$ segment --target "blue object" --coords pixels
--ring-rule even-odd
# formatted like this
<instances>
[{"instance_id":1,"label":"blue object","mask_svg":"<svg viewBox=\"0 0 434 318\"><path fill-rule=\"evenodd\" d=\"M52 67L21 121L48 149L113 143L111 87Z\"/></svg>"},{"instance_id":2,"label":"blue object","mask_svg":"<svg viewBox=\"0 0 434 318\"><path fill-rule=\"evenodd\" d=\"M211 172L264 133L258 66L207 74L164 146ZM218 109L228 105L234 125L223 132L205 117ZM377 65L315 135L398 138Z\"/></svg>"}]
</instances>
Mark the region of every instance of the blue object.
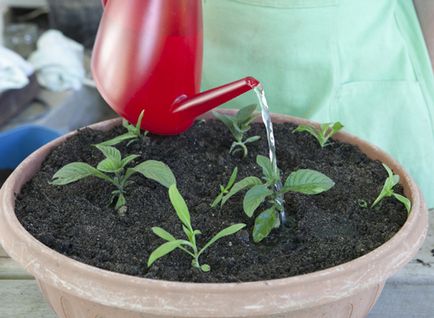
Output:
<instances>
[{"instance_id":1,"label":"blue object","mask_svg":"<svg viewBox=\"0 0 434 318\"><path fill-rule=\"evenodd\" d=\"M45 144L60 136L60 133L54 130L42 126L34 125L24 125L7 131L0 133L0 169L13 169L30 154Z\"/></svg>"}]
</instances>

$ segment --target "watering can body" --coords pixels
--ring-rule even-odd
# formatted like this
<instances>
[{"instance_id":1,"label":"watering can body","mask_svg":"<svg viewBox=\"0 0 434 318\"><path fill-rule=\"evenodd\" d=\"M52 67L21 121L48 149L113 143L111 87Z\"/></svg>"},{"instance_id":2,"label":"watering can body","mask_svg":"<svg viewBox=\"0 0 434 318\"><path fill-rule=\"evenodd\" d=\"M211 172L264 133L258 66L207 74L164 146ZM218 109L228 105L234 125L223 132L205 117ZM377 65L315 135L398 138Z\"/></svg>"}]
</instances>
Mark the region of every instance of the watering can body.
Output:
<instances>
[{"instance_id":1,"label":"watering can body","mask_svg":"<svg viewBox=\"0 0 434 318\"><path fill-rule=\"evenodd\" d=\"M111 107L120 115L132 123L136 122L141 111L145 110L141 128L159 134L178 134L189 128L196 117L249 90L259 84L256 80L250 77L239 80L199 94L201 80L203 47L202 16L202 2L195 0L105 0L105 8L96 39L92 60L92 71L98 90Z\"/></svg>"}]
</instances>

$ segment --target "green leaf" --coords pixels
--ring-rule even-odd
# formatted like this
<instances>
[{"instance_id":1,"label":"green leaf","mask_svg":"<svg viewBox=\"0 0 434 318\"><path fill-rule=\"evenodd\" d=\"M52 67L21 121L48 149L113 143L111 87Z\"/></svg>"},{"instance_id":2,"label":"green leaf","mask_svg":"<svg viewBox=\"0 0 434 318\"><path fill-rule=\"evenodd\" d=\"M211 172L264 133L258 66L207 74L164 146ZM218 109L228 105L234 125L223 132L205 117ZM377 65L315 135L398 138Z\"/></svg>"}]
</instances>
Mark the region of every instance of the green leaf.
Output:
<instances>
[{"instance_id":1,"label":"green leaf","mask_svg":"<svg viewBox=\"0 0 434 318\"><path fill-rule=\"evenodd\" d=\"M234 184L229 193L224 196L222 200L222 206L234 195L243 190L243 189L250 188L256 185L262 184L261 180L259 178L255 177L251 176L253 177L247 177Z\"/></svg>"},{"instance_id":2,"label":"green leaf","mask_svg":"<svg viewBox=\"0 0 434 318\"><path fill-rule=\"evenodd\" d=\"M129 163L140 156L136 155L130 155L121 160L121 166L124 167Z\"/></svg>"},{"instance_id":3,"label":"green leaf","mask_svg":"<svg viewBox=\"0 0 434 318\"><path fill-rule=\"evenodd\" d=\"M80 162L74 162L66 165L54 174L51 184L56 185L65 185L79 180L90 176L94 176L111 182L111 179L107 176L93 167L86 163Z\"/></svg>"},{"instance_id":4,"label":"green leaf","mask_svg":"<svg viewBox=\"0 0 434 318\"><path fill-rule=\"evenodd\" d=\"M126 145L127 147L131 145L133 143L138 141L138 138L133 138L135 139L131 139Z\"/></svg>"},{"instance_id":5,"label":"green leaf","mask_svg":"<svg viewBox=\"0 0 434 318\"><path fill-rule=\"evenodd\" d=\"M306 125L302 124L298 126L293 132L306 132L310 134L317 139L317 140L320 144L322 146L324 145L325 141L320 131L319 132L316 128L309 125Z\"/></svg>"},{"instance_id":6,"label":"green leaf","mask_svg":"<svg viewBox=\"0 0 434 318\"><path fill-rule=\"evenodd\" d=\"M218 240L224 237L232 235L236 233L245 227L246 225L242 223L238 223L240 224L235 224L228 227L224 229L219 232L202 248L198 254L198 256L200 255L208 248Z\"/></svg>"},{"instance_id":7,"label":"green leaf","mask_svg":"<svg viewBox=\"0 0 434 318\"><path fill-rule=\"evenodd\" d=\"M256 116L254 115L255 109L256 111L257 106L256 104L252 104L244 107L239 110L236 115L235 118L237 122L238 123L242 125L243 124L249 124Z\"/></svg>"},{"instance_id":8,"label":"green leaf","mask_svg":"<svg viewBox=\"0 0 434 318\"><path fill-rule=\"evenodd\" d=\"M243 201L243 208L245 213L250 217L252 217L256 209L264 202L266 198L272 194L272 193L266 186L261 184L262 185L257 185L251 188L246 194Z\"/></svg>"},{"instance_id":9,"label":"green leaf","mask_svg":"<svg viewBox=\"0 0 434 318\"><path fill-rule=\"evenodd\" d=\"M226 186L225 190L227 190L227 191L231 189L231 188L235 182L237 177L238 172L238 168L236 167L235 167L232 173Z\"/></svg>"},{"instance_id":10,"label":"green leaf","mask_svg":"<svg viewBox=\"0 0 434 318\"><path fill-rule=\"evenodd\" d=\"M309 125L305 125L301 124L303 125L297 125L299 126L292 131L295 132L306 132L310 134L316 138L320 137L319 136L318 131L315 127Z\"/></svg>"},{"instance_id":11,"label":"green leaf","mask_svg":"<svg viewBox=\"0 0 434 318\"><path fill-rule=\"evenodd\" d=\"M126 205L126 200L123 194L121 193L120 193L117 201L115 207L116 210L118 210L122 207Z\"/></svg>"},{"instance_id":12,"label":"green leaf","mask_svg":"<svg viewBox=\"0 0 434 318\"><path fill-rule=\"evenodd\" d=\"M292 131L295 132L307 132L314 136L315 136L319 133L318 132L313 126L302 124L300 124L297 128Z\"/></svg>"},{"instance_id":13,"label":"green leaf","mask_svg":"<svg viewBox=\"0 0 434 318\"><path fill-rule=\"evenodd\" d=\"M222 202L222 197L223 199L224 194L225 193L221 192L219 194L214 200L210 206L211 208L215 208L218 204Z\"/></svg>"},{"instance_id":14,"label":"green leaf","mask_svg":"<svg viewBox=\"0 0 434 318\"><path fill-rule=\"evenodd\" d=\"M236 139L241 140L242 138L242 136L251 128L248 125L244 126L241 123L237 122L236 118L233 117L233 126L237 133L238 138Z\"/></svg>"},{"instance_id":15,"label":"green leaf","mask_svg":"<svg viewBox=\"0 0 434 318\"><path fill-rule=\"evenodd\" d=\"M391 189L396 185L399 183L400 179L399 175L394 175L390 178L388 178L388 188Z\"/></svg>"},{"instance_id":16,"label":"green leaf","mask_svg":"<svg viewBox=\"0 0 434 318\"><path fill-rule=\"evenodd\" d=\"M274 227L276 223L278 217L274 209L275 208L269 208L258 215L255 220L255 223L253 231L253 239L255 243L257 243L261 241L268 236Z\"/></svg>"},{"instance_id":17,"label":"green leaf","mask_svg":"<svg viewBox=\"0 0 434 318\"><path fill-rule=\"evenodd\" d=\"M330 178L323 174L317 171L308 169L300 169L290 174L285 183L283 191L285 192L290 191L302 193L307 194L318 194L322 192L326 191L333 187L335 183Z\"/></svg>"},{"instance_id":18,"label":"green leaf","mask_svg":"<svg viewBox=\"0 0 434 318\"><path fill-rule=\"evenodd\" d=\"M127 128L131 126L131 125L126 119L122 119L122 125L123 127L129 129Z\"/></svg>"},{"instance_id":19,"label":"green leaf","mask_svg":"<svg viewBox=\"0 0 434 318\"><path fill-rule=\"evenodd\" d=\"M216 198L214 200L210 206L213 208L214 208L220 203L221 203L223 198L225 194L227 194L233 185L236 180L238 172L238 168L236 167L235 167L232 173L226 186L227 187L222 187L224 186L220 185L220 192Z\"/></svg>"},{"instance_id":20,"label":"green leaf","mask_svg":"<svg viewBox=\"0 0 434 318\"><path fill-rule=\"evenodd\" d=\"M252 143L257 141L261 139L261 137L259 136L254 136L247 138L244 142L244 144Z\"/></svg>"},{"instance_id":21,"label":"green leaf","mask_svg":"<svg viewBox=\"0 0 434 318\"><path fill-rule=\"evenodd\" d=\"M140 136L141 126L145 110L142 110L140 114L139 115L138 120L135 127L135 133L137 137Z\"/></svg>"},{"instance_id":22,"label":"green leaf","mask_svg":"<svg viewBox=\"0 0 434 318\"><path fill-rule=\"evenodd\" d=\"M231 117L224 114L222 114L218 112L213 112L214 117L215 117L223 123L228 129L232 131L234 128L234 122L232 118Z\"/></svg>"},{"instance_id":23,"label":"green leaf","mask_svg":"<svg viewBox=\"0 0 434 318\"><path fill-rule=\"evenodd\" d=\"M384 163L382 163L383 166L387 172L388 176L388 178L394 177L393 176L394 174L390 167L389 167Z\"/></svg>"},{"instance_id":24,"label":"green leaf","mask_svg":"<svg viewBox=\"0 0 434 318\"><path fill-rule=\"evenodd\" d=\"M108 158L105 159L98 163L97 168L99 170L104 172L113 173L119 172L122 168L121 162L116 162Z\"/></svg>"},{"instance_id":25,"label":"green leaf","mask_svg":"<svg viewBox=\"0 0 434 318\"><path fill-rule=\"evenodd\" d=\"M344 125L338 121L339 122L335 122L332 127L332 131L333 133L329 135L330 137L337 133L338 132L345 127L344 126Z\"/></svg>"},{"instance_id":26,"label":"green leaf","mask_svg":"<svg viewBox=\"0 0 434 318\"><path fill-rule=\"evenodd\" d=\"M138 172L132 168L128 168L126 171L125 175L124 175L123 179L125 182L134 174Z\"/></svg>"},{"instance_id":27,"label":"green leaf","mask_svg":"<svg viewBox=\"0 0 434 318\"><path fill-rule=\"evenodd\" d=\"M371 206L371 208L375 206L382 200L386 197L389 197L395 194L393 190L394 186L399 183L400 177L399 179L399 175L395 175L391 169L385 164L383 162L383 166L387 172L388 176L384 183L384 184L380 193L376 199L374 201ZM401 201L406 207L407 208L407 204ZM394 197L399 200L396 196Z\"/></svg>"},{"instance_id":28,"label":"green leaf","mask_svg":"<svg viewBox=\"0 0 434 318\"><path fill-rule=\"evenodd\" d=\"M293 131L296 132L307 132L316 138L320 145L323 147L325 146L328 140L340 130L344 127L340 122L336 122L334 123L326 123L320 124L320 128L319 129L315 127L308 125L300 125Z\"/></svg>"},{"instance_id":29,"label":"green leaf","mask_svg":"<svg viewBox=\"0 0 434 318\"><path fill-rule=\"evenodd\" d=\"M103 154L106 158L110 159L116 163L120 163L122 158L121 159L121 154L119 150L114 147L102 145L100 144L95 146L97 147Z\"/></svg>"},{"instance_id":30,"label":"green leaf","mask_svg":"<svg viewBox=\"0 0 434 318\"><path fill-rule=\"evenodd\" d=\"M330 123L324 123L320 124L320 128L319 131L320 135L324 138L325 141L325 137L330 128Z\"/></svg>"},{"instance_id":31,"label":"green leaf","mask_svg":"<svg viewBox=\"0 0 434 318\"><path fill-rule=\"evenodd\" d=\"M275 173L271 160L267 157L260 155L258 155L256 159L257 164L262 168L263 174L267 179L268 180L274 180L276 177Z\"/></svg>"},{"instance_id":32,"label":"green leaf","mask_svg":"<svg viewBox=\"0 0 434 318\"><path fill-rule=\"evenodd\" d=\"M167 241L175 241L176 239L174 236L162 228L160 227L152 227L152 232L161 238Z\"/></svg>"},{"instance_id":33,"label":"green leaf","mask_svg":"<svg viewBox=\"0 0 434 318\"><path fill-rule=\"evenodd\" d=\"M176 212L178 217L184 225L185 226L192 232L191 220L189 211L185 201L179 192L176 186L176 184L174 184L169 187L169 197L172 204Z\"/></svg>"},{"instance_id":34,"label":"green leaf","mask_svg":"<svg viewBox=\"0 0 434 318\"><path fill-rule=\"evenodd\" d=\"M177 248L181 247L184 241L180 240L176 240L174 241L170 241L163 244L157 248L157 249L152 252L148 259L148 260L147 264L149 268L155 261L164 256L168 254Z\"/></svg>"},{"instance_id":35,"label":"green leaf","mask_svg":"<svg viewBox=\"0 0 434 318\"><path fill-rule=\"evenodd\" d=\"M399 183L400 178L399 175L395 175L393 172L386 164L382 163L383 166L387 172L388 176L388 177L386 180L388 190L392 190L392 189L395 185Z\"/></svg>"},{"instance_id":36,"label":"green leaf","mask_svg":"<svg viewBox=\"0 0 434 318\"><path fill-rule=\"evenodd\" d=\"M195 238L194 236L195 234L193 230L191 230L185 226L183 224L182 228L186 236L190 242L195 243Z\"/></svg>"},{"instance_id":37,"label":"green leaf","mask_svg":"<svg viewBox=\"0 0 434 318\"><path fill-rule=\"evenodd\" d=\"M136 172L140 173L147 178L151 179L158 182L167 188L176 183L176 179L171 170L167 165L160 161L148 160L132 168Z\"/></svg>"},{"instance_id":38,"label":"green leaf","mask_svg":"<svg viewBox=\"0 0 434 318\"><path fill-rule=\"evenodd\" d=\"M396 193L393 193L393 196L399 201L404 204L405 207L408 213L410 213L411 209L411 201L407 198L406 197Z\"/></svg>"},{"instance_id":39,"label":"green leaf","mask_svg":"<svg viewBox=\"0 0 434 318\"><path fill-rule=\"evenodd\" d=\"M113 146L118 144L124 141L137 138L137 136L129 132L118 136L114 138L103 142L98 144L98 145L107 146Z\"/></svg>"},{"instance_id":40,"label":"green leaf","mask_svg":"<svg viewBox=\"0 0 434 318\"><path fill-rule=\"evenodd\" d=\"M387 193L386 183L385 185L384 183L383 188L378 196L374 201L371 206L371 208L372 208L378 204L380 202L387 196L390 196Z\"/></svg>"},{"instance_id":41,"label":"green leaf","mask_svg":"<svg viewBox=\"0 0 434 318\"><path fill-rule=\"evenodd\" d=\"M233 118L223 114L217 112L213 112L214 117L215 117L223 123L230 131L233 136L236 140L241 140L242 138L242 133L240 132L238 126L237 128Z\"/></svg>"}]
</instances>

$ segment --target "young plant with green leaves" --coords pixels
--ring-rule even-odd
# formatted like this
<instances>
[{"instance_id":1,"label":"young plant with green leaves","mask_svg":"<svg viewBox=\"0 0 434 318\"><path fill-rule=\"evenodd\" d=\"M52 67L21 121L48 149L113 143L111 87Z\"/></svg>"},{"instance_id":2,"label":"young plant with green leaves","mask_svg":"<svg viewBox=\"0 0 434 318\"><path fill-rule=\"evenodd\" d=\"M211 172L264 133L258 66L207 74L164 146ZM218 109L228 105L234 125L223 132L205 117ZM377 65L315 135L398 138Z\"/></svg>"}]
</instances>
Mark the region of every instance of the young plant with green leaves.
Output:
<instances>
[{"instance_id":1,"label":"young plant with green leaves","mask_svg":"<svg viewBox=\"0 0 434 318\"><path fill-rule=\"evenodd\" d=\"M313 126L301 124L293 131L296 132L307 132L316 138L322 148L323 148L328 145L328 142L331 137L341 130L344 126L339 122L334 122L336 123L326 123L320 124L319 128Z\"/></svg>"},{"instance_id":2,"label":"young plant with green leaves","mask_svg":"<svg viewBox=\"0 0 434 318\"><path fill-rule=\"evenodd\" d=\"M128 145L132 144L131 143L141 139L143 140L147 137L148 133L149 132L145 131L141 134L141 124L143 119L144 113L144 109L140 114L137 121L136 125L134 125L130 124L127 120L123 119L122 124L125 129L127 129L127 132L112 139L103 142L98 145L111 146L113 146L118 144L124 141L128 140L130 141L126 144Z\"/></svg>"},{"instance_id":3,"label":"young plant with green leaves","mask_svg":"<svg viewBox=\"0 0 434 318\"><path fill-rule=\"evenodd\" d=\"M250 124L252 123L257 116L254 112L255 112L257 106L253 104L245 107L239 110L235 116L229 116L216 112L213 113L216 118L218 119L229 129L235 140L232 144L229 151L232 155L240 151L243 153L243 157L247 157L248 151L247 144L252 143L259 140L261 136L252 136L245 139L246 134L251 128Z\"/></svg>"},{"instance_id":4,"label":"young plant with green leaves","mask_svg":"<svg viewBox=\"0 0 434 318\"><path fill-rule=\"evenodd\" d=\"M197 245L196 236L202 233L198 230L193 229L189 210L185 201L179 192L175 183L169 187L169 197L178 217L182 224L182 228L185 234L187 239L177 239L171 234L160 227L153 227L152 231L166 242L164 243L152 252L148 259L147 265L149 267L158 259L170 253L178 248L192 257L192 266L204 272L208 272L211 268L209 264L201 264L199 258L203 253L205 251L218 240L224 237L234 234L246 226L244 224L234 224L220 231L213 237L200 249Z\"/></svg>"},{"instance_id":5,"label":"young plant with green leaves","mask_svg":"<svg viewBox=\"0 0 434 318\"><path fill-rule=\"evenodd\" d=\"M386 179L382 189L380 193L373 203L372 202L371 208L375 206L382 201L385 197L393 197L404 205L409 214L411 210L411 201L404 196L394 192L393 188L399 183L400 179L399 175L395 175L391 169L387 165L383 163L383 165L387 172L388 176Z\"/></svg>"},{"instance_id":6,"label":"young plant with green leaves","mask_svg":"<svg viewBox=\"0 0 434 318\"><path fill-rule=\"evenodd\" d=\"M222 199L222 206L226 203L228 199L243 190L248 189L243 200L243 210L248 217L253 217L258 208L266 201L268 207L256 216L255 222L252 235L255 243L259 242L266 238L274 228L278 228L281 224L279 214L283 212L283 206L280 200L286 192L296 192L311 195L318 194L328 190L334 186L334 182L327 176L317 171L309 169L301 169L293 172L289 175L284 184L279 190L275 186L281 181L280 173L274 169L271 160L265 156L257 155L257 163L262 169L263 178L261 179L253 176L247 177L234 184L229 191Z\"/></svg>"},{"instance_id":7,"label":"young plant with green leaves","mask_svg":"<svg viewBox=\"0 0 434 318\"><path fill-rule=\"evenodd\" d=\"M222 205L222 201L224 196L229 193L236 180L238 172L238 168L236 167L235 167L232 173L226 186L220 185L220 192L212 203L210 207L215 208L218 204Z\"/></svg>"},{"instance_id":8,"label":"young plant with green leaves","mask_svg":"<svg viewBox=\"0 0 434 318\"><path fill-rule=\"evenodd\" d=\"M60 186L66 185L91 176L104 180L114 185L116 189L112 193L111 203L116 199L115 208L121 216L124 213L126 202L125 196L126 188L130 183L130 177L136 173L142 174L145 177L156 181L166 187L176 183L176 179L171 170L167 165L160 161L150 160L145 161L131 168L127 168L128 164L138 157L137 155L132 155L122 158L120 151L114 147L101 145L95 145L106 158L99 162L96 168L84 162L75 162L67 164L54 174L51 184Z\"/></svg>"}]
</instances>

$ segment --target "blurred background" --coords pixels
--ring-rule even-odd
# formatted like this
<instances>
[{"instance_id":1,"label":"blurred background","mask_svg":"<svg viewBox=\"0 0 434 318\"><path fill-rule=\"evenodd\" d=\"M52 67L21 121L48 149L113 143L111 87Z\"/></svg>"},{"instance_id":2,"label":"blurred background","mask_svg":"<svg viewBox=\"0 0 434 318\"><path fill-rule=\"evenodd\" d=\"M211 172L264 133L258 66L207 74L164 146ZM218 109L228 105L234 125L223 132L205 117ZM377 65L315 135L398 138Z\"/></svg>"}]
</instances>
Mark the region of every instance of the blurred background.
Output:
<instances>
[{"instance_id":1,"label":"blurred background","mask_svg":"<svg viewBox=\"0 0 434 318\"><path fill-rule=\"evenodd\" d=\"M21 160L44 143L64 133L98 121L115 117L115 115L98 94L90 75L90 56L102 10L101 0L79 0L69 1L47 0L0 0L0 183Z\"/></svg>"}]
</instances>

